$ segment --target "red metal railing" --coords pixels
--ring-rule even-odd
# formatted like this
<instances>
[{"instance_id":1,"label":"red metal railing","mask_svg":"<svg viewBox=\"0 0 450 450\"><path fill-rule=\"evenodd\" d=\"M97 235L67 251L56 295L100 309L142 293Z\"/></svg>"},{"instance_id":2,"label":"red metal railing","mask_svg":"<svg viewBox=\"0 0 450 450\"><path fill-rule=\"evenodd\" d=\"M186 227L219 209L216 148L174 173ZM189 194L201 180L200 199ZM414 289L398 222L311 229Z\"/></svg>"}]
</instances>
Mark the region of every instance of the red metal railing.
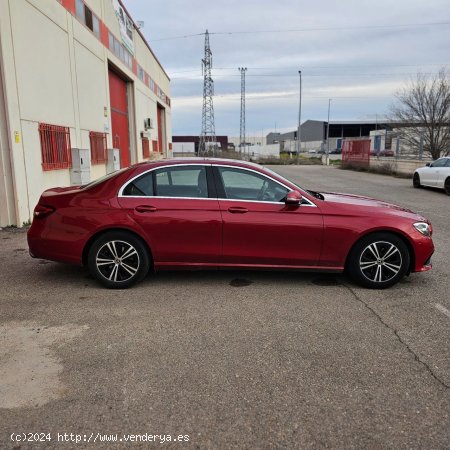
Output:
<instances>
[{"instance_id":1,"label":"red metal railing","mask_svg":"<svg viewBox=\"0 0 450 450\"><path fill-rule=\"evenodd\" d=\"M42 166L44 171L70 168L72 164L70 136L70 131L69 127L60 126L40 123L39 128L42 158Z\"/></svg>"},{"instance_id":2,"label":"red metal railing","mask_svg":"<svg viewBox=\"0 0 450 450\"><path fill-rule=\"evenodd\" d=\"M356 139L354 140L344 140L343 144L342 157L342 166L369 166L370 158L370 139Z\"/></svg>"},{"instance_id":3,"label":"red metal railing","mask_svg":"<svg viewBox=\"0 0 450 450\"><path fill-rule=\"evenodd\" d=\"M91 131L89 134L91 151L91 164L102 164L107 162L107 144L106 133L99 132L95 132Z\"/></svg>"}]
</instances>

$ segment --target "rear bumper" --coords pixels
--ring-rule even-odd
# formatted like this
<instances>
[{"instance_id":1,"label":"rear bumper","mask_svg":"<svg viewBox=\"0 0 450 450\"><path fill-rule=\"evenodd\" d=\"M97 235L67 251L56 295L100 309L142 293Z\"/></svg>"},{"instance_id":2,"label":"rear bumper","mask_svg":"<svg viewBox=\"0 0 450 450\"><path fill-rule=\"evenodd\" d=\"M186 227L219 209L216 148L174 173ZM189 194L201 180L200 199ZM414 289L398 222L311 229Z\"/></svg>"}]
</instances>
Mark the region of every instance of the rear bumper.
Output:
<instances>
[{"instance_id":1,"label":"rear bumper","mask_svg":"<svg viewBox=\"0 0 450 450\"><path fill-rule=\"evenodd\" d=\"M74 236L60 229L61 228L52 227L50 219L35 219L27 234L27 238L30 257L49 260L78 265L82 265L82 255L83 243L79 240L73 240Z\"/></svg>"}]
</instances>

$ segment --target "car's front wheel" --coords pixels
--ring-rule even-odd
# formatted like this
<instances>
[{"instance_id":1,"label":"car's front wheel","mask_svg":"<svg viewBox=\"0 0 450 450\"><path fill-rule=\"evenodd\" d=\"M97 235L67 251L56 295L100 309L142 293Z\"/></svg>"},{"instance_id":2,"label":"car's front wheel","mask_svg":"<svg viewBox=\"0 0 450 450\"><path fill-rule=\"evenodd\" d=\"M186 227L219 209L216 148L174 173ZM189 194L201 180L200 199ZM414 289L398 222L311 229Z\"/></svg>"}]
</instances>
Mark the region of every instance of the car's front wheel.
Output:
<instances>
[{"instance_id":1,"label":"car's front wheel","mask_svg":"<svg viewBox=\"0 0 450 450\"><path fill-rule=\"evenodd\" d=\"M407 246L401 238L389 233L374 233L363 238L355 244L349 255L347 266L348 271L351 277L358 283L369 288L381 289L389 287L397 283L407 273L410 262L410 255Z\"/></svg>"},{"instance_id":2,"label":"car's front wheel","mask_svg":"<svg viewBox=\"0 0 450 450\"><path fill-rule=\"evenodd\" d=\"M444 187L445 193L448 195L450 195L450 177L449 177L445 180Z\"/></svg>"},{"instance_id":3,"label":"car's front wheel","mask_svg":"<svg viewBox=\"0 0 450 450\"><path fill-rule=\"evenodd\" d=\"M102 235L94 242L89 251L88 256L88 266L91 273L101 284L108 288L127 288L140 281L147 275L150 265L150 259L147 249L141 240L131 233L124 231L111 231Z\"/></svg>"},{"instance_id":4,"label":"car's front wheel","mask_svg":"<svg viewBox=\"0 0 450 450\"><path fill-rule=\"evenodd\" d=\"M416 188L420 188L422 187L420 181L420 177L418 173L414 173L413 178L413 187Z\"/></svg>"}]
</instances>

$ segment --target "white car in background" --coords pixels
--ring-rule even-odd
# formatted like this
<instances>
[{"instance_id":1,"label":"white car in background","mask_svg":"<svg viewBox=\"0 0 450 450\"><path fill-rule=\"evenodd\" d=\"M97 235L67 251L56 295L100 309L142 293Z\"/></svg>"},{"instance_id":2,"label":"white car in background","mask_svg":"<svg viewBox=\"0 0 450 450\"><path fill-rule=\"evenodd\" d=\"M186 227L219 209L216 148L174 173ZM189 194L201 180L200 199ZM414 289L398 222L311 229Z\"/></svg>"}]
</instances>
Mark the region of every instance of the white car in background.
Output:
<instances>
[{"instance_id":1,"label":"white car in background","mask_svg":"<svg viewBox=\"0 0 450 450\"><path fill-rule=\"evenodd\" d=\"M433 162L428 164L424 167L416 169L413 176L413 185L416 189L424 186L444 189L446 194L450 196L450 156L440 158Z\"/></svg>"}]
</instances>

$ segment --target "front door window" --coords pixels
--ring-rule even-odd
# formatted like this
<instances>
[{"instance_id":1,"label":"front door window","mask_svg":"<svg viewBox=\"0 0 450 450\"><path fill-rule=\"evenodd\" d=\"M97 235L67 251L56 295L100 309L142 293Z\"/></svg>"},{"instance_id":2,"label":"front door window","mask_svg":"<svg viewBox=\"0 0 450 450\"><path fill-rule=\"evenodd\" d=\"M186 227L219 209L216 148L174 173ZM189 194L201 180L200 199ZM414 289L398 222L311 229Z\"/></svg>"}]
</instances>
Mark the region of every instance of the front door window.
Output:
<instances>
[{"instance_id":1,"label":"front door window","mask_svg":"<svg viewBox=\"0 0 450 450\"><path fill-rule=\"evenodd\" d=\"M226 199L242 200L253 201L282 202L288 193L287 189L278 183L263 175L241 169L225 167L218 167L219 172L224 188Z\"/></svg>"}]
</instances>

